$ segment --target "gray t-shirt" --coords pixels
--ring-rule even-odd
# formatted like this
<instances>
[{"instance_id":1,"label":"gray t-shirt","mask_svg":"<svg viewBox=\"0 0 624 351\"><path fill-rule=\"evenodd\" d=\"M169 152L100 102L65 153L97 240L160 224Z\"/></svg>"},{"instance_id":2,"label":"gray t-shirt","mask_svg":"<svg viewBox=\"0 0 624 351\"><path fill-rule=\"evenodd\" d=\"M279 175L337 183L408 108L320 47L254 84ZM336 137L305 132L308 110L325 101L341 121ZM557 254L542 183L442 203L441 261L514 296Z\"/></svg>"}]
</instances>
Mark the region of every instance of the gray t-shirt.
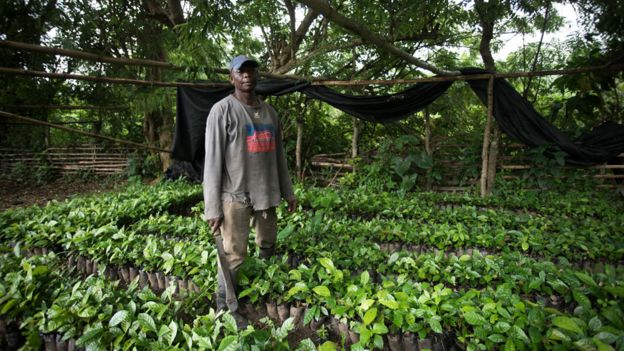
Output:
<instances>
[{"instance_id":1,"label":"gray t-shirt","mask_svg":"<svg viewBox=\"0 0 624 351\"><path fill-rule=\"evenodd\" d=\"M206 120L205 149L203 187L205 207L204 216L205 220L222 217L222 201L237 201L250 204L254 210L264 210L278 205L282 198L287 200L294 199L292 185L288 172L277 113L271 106L261 101L258 107L252 107L244 104L232 95L228 95L213 106Z\"/></svg>"}]
</instances>

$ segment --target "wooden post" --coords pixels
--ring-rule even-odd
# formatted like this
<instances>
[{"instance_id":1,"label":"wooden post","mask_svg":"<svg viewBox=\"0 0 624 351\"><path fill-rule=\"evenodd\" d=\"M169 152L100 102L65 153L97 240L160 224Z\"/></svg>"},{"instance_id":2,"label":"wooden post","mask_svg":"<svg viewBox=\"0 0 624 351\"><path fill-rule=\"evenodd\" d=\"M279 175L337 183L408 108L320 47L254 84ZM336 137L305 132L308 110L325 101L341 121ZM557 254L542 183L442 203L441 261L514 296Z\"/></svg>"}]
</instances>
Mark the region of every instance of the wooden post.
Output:
<instances>
[{"instance_id":1,"label":"wooden post","mask_svg":"<svg viewBox=\"0 0 624 351\"><path fill-rule=\"evenodd\" d=\"M488 186L487 182L488 178L488 170L490 135L492 126L493 114L493 94L494 76L492 75L489 80L488 85L488 95L487 118L486 126L484 132L482 151L482 167L480 183L481 188L480 191L481 197L485 197L489 195L488 190Z\"/></svg>"},{"instance_id":2,"label":"wooden post","mask_svg":"<svg viewBox=\"0 0 624 351\"><path fill-rule=\"evenodd\" d=\"M427 154L432 158L433 156L433 152L431 146L431 135L430 116L429 109L428 106L425 110L424 120L425 124L425 150ZM431 178L432 166L427 169L428 174L426 182L426 190L431 190L432 186L432 176Z\"/></svg>"},{"instance_id":3,"label":"wooden post","mask_svg":"<svg viewBox=\"0 0 624 351\"><path fill-rule=\"evenodd\" d=\"M491 194L494 188L497 169L497 164L501 138L501 130L497 123L493 120L493 132L492 139L490 143L490 147L488 163L487 184L487 195Z\"/></svg>"},{"instance_id":4,"label":"wooden post","mask_svg":"<svg viewBox=\"0 0 624 351\"><path fill-rule=\"evenodd\" d=\"M352 149L351 156L352 158L356 158L358 156L359 152L358 143L359 145L359 140L361 129L361 123L358 118L354 117L352 117L353 130L352 145Z\"/></svg>"}]
</instances>

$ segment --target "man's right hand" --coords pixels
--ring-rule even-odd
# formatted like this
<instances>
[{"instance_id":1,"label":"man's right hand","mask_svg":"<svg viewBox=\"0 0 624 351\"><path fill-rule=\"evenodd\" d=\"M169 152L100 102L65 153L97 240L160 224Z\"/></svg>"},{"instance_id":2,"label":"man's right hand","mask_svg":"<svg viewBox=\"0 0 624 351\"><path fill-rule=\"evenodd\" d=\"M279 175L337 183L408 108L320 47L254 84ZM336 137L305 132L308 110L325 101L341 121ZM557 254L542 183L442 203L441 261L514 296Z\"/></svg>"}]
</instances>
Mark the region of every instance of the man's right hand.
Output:
<instances>
[{"instance_id":1,"label":"man's right hand","mask_svg":"<svg viewBox=\"0 0 624 351\"><path fill-rule=\"evenodd\" d=\"M223 219L224 218L221 217L217 218L209 219L208 222L210 226L213 233L214 234L216 234L220 227L223 221Z\"/></svg>"}]
</instances>

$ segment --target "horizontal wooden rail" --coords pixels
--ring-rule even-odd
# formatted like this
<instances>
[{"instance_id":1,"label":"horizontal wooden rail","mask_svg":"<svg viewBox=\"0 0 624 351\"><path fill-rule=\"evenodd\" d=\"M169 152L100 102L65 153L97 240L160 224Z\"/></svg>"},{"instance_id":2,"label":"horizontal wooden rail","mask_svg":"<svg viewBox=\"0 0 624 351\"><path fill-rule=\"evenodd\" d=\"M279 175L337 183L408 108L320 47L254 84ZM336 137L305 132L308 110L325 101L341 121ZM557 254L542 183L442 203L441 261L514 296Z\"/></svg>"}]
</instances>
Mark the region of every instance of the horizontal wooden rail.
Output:
<instances>
[{"instance_id":1,"label":"horizontal wooden rail","mask_svg":"<svg viewBox=\"0 0 624 351\"><path fill-rule=\"evenodd\" d=\"M0 46L25 51L36 52L77 58L85 60L123 65L140 66L154 67L167 69L180 70L188 68L188 67L177 66L169 62L143 59L135 59L106 56L76 50L44 46L7 40L0 40ZM258 72L262 76L273 78L285 78L301 80L306 78L294 75L283 75L266 72ZM222 74L230 74L229 69L223 68L214 68L204 67L210 71Z\"/></svg>"},{"instance_id":2,"label":"horizontal wooden rail","mask_svg":"<svg viewBox=\"0 0 624 351\"><path fill-rule=\"evenodd\" d=\"M104 106L82 105L84 106L76 105L0 105L0 108L19 109L49 109L72 110L125 110L130 108L126 106Z\"/></svg>"},{"instance_id":3,"label":"horizontal wooden rail","mask_svg":"<svg viewBox=\"0 0 624 351\"><path fill-rule=\"evenodd\" d=\"M71 79L87 81L99 82L117 84L127 84L157 87L227 87L232 86L228 83L199 83L150 81L134 79L89 76L74 74L53 73L47 72L4 67L0 67L0 73L9 73L19 75L42 77L61 79Z\"/></svg>"},{"instance_id":4,"label":"horizontal wooden rail","mask_svg":"<svg viewBox=\"0 0 624 351\"><path fill-rule=\"evenodd\" d=\"M116 143L130 145L138 148L161 152L171 153L170 150L163 149L129 141L105 136L99 134L81 131L79 130L61 126L47 122L35 119L14 114L2 111L0 111L0 116L2 117L28 121L31 122L70 132L77 134L84 135L95 138L100 139L111 141Z\"/></svg>"}]
</instances>

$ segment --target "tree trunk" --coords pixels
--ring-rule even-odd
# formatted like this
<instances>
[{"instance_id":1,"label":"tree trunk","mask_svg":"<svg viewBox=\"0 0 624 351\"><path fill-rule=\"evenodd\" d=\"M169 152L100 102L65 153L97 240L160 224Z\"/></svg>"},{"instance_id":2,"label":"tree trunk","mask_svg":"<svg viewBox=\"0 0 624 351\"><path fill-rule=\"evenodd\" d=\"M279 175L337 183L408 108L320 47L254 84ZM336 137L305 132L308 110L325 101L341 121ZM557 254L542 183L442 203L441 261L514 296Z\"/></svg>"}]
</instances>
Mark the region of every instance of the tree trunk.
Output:
<instances>
[{"instance_id":1,"label":"tree trunk","mask_svg":"<svg viewBox=\"0 0 624 351\"><path fill-rule=\"evenodd\" d=\"M303 150L302 151L303 145L303 139L304 123L301 118L297 118L296 123L297 130L296 149L296 167L298 176L301 181L303 180Z\"/></svg>"},{"instance_id":2,"label":"tree trunk","mask_svg":"<svg viewBox=\"0 0 624 351\"><path fill-rule=\"evenodd\" d=\"M481 196L484 197L488 195L488 186L487 182L488 178L489 162L489 151L490 137L492 125L492 117L493 84L494 80L493 76L489 79L488 90L488 109L486 125L484 132L482 150L482 170L480 184L481 189L480 192Z\"/></svg>"},{"instance_id":3,"label":"tree trunk","mask_svg":"<svg viewBox=\"0 0 624 351\"><path fill-rule=\"evenodd\" d=\"M484 134L482 156L481 195L483 197L490 195L493 188L496 171L496 165L498 154L498 147L500 136L500 131L493 120L493 96L494 76L489 79L488 90L487 122ZM475 8L479 17L480 24L482 28L482 34L479 49L485 68L493 73L496 71L495 63L492 55L490 43L493 38L493 30L496 19L496 3L487 3L482 0L475 0ZM491 139L492 127L494 128L494 140Z\"/></svg>"}]
</instances>

